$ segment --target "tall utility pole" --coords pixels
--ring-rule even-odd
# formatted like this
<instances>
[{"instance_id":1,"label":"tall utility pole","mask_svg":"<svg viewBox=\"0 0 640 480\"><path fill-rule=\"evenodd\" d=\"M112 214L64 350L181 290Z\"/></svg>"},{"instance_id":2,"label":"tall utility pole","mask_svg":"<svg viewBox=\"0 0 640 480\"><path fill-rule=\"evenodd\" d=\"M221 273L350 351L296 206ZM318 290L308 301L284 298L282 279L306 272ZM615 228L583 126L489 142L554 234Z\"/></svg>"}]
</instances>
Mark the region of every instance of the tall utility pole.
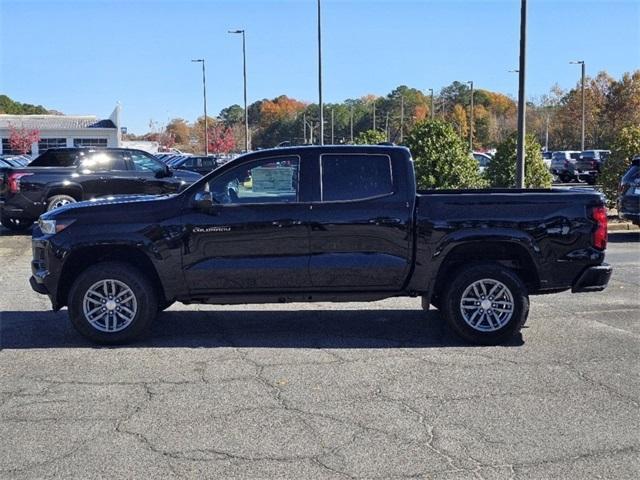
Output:
<instances>
[{"instance_id":1,"label":"tall utility pole","mask_svg":"<svg viewBox=\"0 0 640 480\"><path fill-rule=\"evenodd\" d=\"M350 141L353 145L354 139L353 121L354 119L354 109L353 105L351 105L350 112Z\"/></svg>"},{"instance_id":2,"label":"tall utility pole","mask_svg":"<svg viewBox=\"0 0 640 480\"><path fill-rule=\"evenodd\" d=\"M245 30L238 30L228 31L228 33L235 34L242 34L243 67L243 80L244 102L244 117L245 139L245 151L248 152L249 150L249 143L250 139L249 134L248 113L247 104L247 81L246 58L246 43Z\"/></svg>"},{"instance_id":3,"label":"tall utility pole","mask_svg":"<svg viewBox=\"0 0 640 480\"><path fill-rule=\"evenodd\" d=\"M389 112L387 111L386 115L385 126L386 138L387 142L390 141L389 122Z\"/></svg>"},{"instance_id":4,"label":"tall utility pole","mask_svg":"<svg viewBox=\"0 0 640 480\"><path fill-rule=\"evenodd\" d=\"M318 78L319 100L319 113L320 133L319 131L320 139L320 145L324 145L324 121L322 87L322 50L321 27L321 0L317 0L317 25L318 47Z\"/></svg>"},{"instance_id":5,"label":"tall utility pole","mask_svg":"<svg viewBox=\"0 0 640 480\"><path fill-rule=\"evenodd\" d=\"M549 151L548 150L549 134L549 117L548 112L546 116L545 127L545 152Z\"/></svg>"},{"instance_id":6,"label":"tall utility pole","mask_svg":"<svg viewBox=\"0 0 640 480\"><path fill-rule=\"evenodd\" d=\"M331 144L333 145L335 144L334 137L334 108L331 108Z\"/></svg>"},{"instance_id":7,"label":"tall utility pole","mask_svg":"<svg viewBox=\"0 0 640 480\"><path fill-rule=\"evenodd\" d=\"M376 130L376 99L374 99L373 102L372 124L372 129L375 130Z\"/></svg>"},{"instance_id":8,"label":"tall utility pole","mask_svg":"<svg viewBox=\"0 0 640 480\"><path fill-rule=\"evenodd\" d=\"M570 64L581 64L581 100L582 106L581 135L581 151L585 151L585 63L582 59L578 61L571 61Z\"/></svg>"},{"instance_id":9,"label":"tall utility pole","mask_svg":"<svg viewBox=\"0 0 640 480\"><path fill-rule=\"evenodd\" d=\"M306 146L307 142L307 126L306 117L306 113L303 113L303 133L304 143Z\"/></svg>"},{"instance_id":10,"label":"tall utility pole","mask_svg":"<svg viewBox=\"0 0 640 480\"><path fill-rule=\"evenodd\" d=\"M469 150L473 152L473 143L474 121L474 84L472 80L467 82L470 86L470 114L469 137Z\"/></svg>"},{"instance_id":11,"label":"tall utility pole","mask_svg":"<svg viewBox=\"0 0 640 480\"><path fill-rule=\"evenodd\" d=\"M208 137L208 128L207 111L206 90L205 67L205 59L193 59L190 61L197 63L202 63L202 79L203 87L204 109L204 126L205 148L205 156L208 156L208 144L209 146Z\"/></svg>"},{"instance_id":12,"label":"tall utility pole","mask_svg":"<svg viewBox=\"0 0 640 480\"><path fill-rule=\"evenodd\" d=\"M429 88L430 94L430 119L434 120L434 93L433 88Z\"/></svg>"},{"instance_id":13,"label":"tall utility pole","mask_svg":"<svg viewBox=\"0 0 640 480\"><path fill-rule=\"evenodd\" d=\"M400 143L404 142L403 141L404 131L404 97L402 94L400 98L401 102L401 110L400 117L401 115L400 124Z\"/></svg>"},{"instance_id":14,"label":"tall utility pole","mask_svg":"<svg viewBox=\"0 0 640 480\"><path fill-rule=\"evenodd\" d=\"M526 63L526 28L527 6L526 0L521 0L520 44L519 67L518 118L517 150L516 171L516 188L524 188L525 170L525 160L526 118L526 99L525 95Z\"/></svg>"}]
</instances>

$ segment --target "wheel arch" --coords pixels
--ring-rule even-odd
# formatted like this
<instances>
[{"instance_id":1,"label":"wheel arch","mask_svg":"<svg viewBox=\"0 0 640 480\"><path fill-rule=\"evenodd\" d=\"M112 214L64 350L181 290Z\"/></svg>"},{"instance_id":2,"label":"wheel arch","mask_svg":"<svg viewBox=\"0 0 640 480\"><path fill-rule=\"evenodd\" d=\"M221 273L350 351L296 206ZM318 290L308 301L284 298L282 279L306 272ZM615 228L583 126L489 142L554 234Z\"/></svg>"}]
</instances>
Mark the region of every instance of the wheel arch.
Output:
<instances>
[{"instance_id":1,"label":"wheel arch","mask_svg":"<svg viewBox=\"0 0 640 480\"><path fill-rule=\"evenodd\" d=\"M432 288L430 289L432 298L439 296L452 277L460 268L477 263L494 262L502 265L514 271L521 279L529 292L536 292L540 287L540 281L537 265L532 256L525 246L513 240L478 240L460 243L449 250L439 266Z\"/></svg>"},{"instance_id":2,"label":"wheel arch","mask_svg":"<svg viewBox=\"0 0 640 480\"><path fill-rule=\"evenodd\" d=\"M157 293L159 301L167 301L164 289L156 268L152 261L141 249L130 245L118 244L114 245L103 245L78 248L69 253L64 263L58 283L60 287L57 292L57 299L59 306L68 305L68 296L74 281L80 273L89 267L98 263L108 261L115 261L129 264L135 267L148 278Z\"/></svg>"},{"instance_id":3,"label":"wheel arch","mask_svg":"<svg viewBox=\"0 0 640 480\"><path fill-rule=\"evenodd\" d=\"M53 185L49 187L46 193L45 198L47 201L54 196L59 195L65 195L73 197L77 201L83 201L83 190L81 186L77 184L71 184L69 185Z\"/></svg>"}]
</instances>

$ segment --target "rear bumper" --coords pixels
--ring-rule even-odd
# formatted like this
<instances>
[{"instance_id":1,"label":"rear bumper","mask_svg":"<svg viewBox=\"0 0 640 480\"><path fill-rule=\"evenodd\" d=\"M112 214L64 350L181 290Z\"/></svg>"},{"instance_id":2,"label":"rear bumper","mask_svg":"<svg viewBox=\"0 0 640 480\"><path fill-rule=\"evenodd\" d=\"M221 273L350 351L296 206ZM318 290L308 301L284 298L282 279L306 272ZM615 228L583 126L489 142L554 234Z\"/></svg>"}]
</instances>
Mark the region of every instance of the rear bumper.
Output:
<instances>
[{"instance_id":1,"label":"rear bumper","mask_svg":"<svg viewBox=\"0 0 640 480\"><path fill-rule=\"evenodd\" d=\"M572 286L572 293L601 291L606 288L612 273L612 267L606 263L601 265L588 267L578 277Z\"/></svg>"}]
</instances>

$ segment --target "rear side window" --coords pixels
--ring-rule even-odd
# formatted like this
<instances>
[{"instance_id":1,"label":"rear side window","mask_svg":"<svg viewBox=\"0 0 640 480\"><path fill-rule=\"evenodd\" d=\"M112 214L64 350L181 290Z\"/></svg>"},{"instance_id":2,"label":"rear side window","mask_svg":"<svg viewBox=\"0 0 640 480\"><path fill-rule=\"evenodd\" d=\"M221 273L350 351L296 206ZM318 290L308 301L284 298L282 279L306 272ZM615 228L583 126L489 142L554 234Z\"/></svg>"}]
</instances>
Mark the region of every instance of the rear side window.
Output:
<instances>
[{"instance_id":1,"label":"rear side window","mask_svg":"<svg viewBox=\"0 0 640 480\"><path fill-rule=\"evenodd\" d=\"M70 167L75 165L78 155L78 151L68 150L47 150L47 151L35 159L30 164L30 166L37 167Z\"/></svg>"},{"instance_id":2,"label":"rear side window","mask_svg":"<svg viewBox=\"0 0 640 480\"><path fill-rule=\"evenodd\" d=\"M126 169L126 165L124 161L122 152L118 151L96 151L84 156L80 162L80 167L85 170L93 172L121 171Z\"/></svg>"},{"instance_id":3,"label":"rear side window","mask_svg":"<svg viewBox=\"0 0 640 480\"><path fill-rule=\"evenodd\" d=\"M321 201L336 201L359 200L392 194L393 190L392 174L390 157L386 155L338 154L326 154L321 156L320 162L321 176Z\"/></svg>"},{"instance_id":4,"label":"rear side window","mask_svg":"<svg viewBox=\"0 0 640 480\"><path fill-rule=\"evenodd\" d=\"M574 152L570 153L570 159L576 159L576 160L580 158L580 153L578 152Z\"/></svg>"}]
</instances>

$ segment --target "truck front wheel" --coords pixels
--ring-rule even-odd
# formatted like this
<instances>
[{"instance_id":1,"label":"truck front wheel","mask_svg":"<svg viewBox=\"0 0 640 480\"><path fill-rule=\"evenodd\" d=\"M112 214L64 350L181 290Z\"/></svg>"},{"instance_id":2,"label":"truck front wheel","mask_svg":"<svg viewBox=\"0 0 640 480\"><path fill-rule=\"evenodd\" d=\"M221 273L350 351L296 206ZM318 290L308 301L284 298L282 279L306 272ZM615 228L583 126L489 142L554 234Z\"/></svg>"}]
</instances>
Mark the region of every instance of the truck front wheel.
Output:
<instances>
[{"instance_id":1,"label":"truck front wheel","mask_svg":"<svg viewBox=\"0 0 640 480\"><path fill-rule=\"evenodd\" d=\"M529 303L527 289L518 276L511 270L497 263L483 263L469 266L457 271L448 288L442 302L442 310L451 327L463 338L473 343L487 345L493 345L503 343L519 332L528 317Z\"/></svg>"},{"instance_id":2,"label":"truck front wheel","mask_svg":"<svg viewBox=\"0 0 640 480\"><path fill-rule=\"evenodd\" d=\"M158 312L157 297L154 287L142 272L129 264L118 262L103 262L88 268L78 276L71 289L68 302L70 320L80 334L95 342L105 344L116 344L129 342L143 335L148 329Z\"/></svg>"}]
</instances>

